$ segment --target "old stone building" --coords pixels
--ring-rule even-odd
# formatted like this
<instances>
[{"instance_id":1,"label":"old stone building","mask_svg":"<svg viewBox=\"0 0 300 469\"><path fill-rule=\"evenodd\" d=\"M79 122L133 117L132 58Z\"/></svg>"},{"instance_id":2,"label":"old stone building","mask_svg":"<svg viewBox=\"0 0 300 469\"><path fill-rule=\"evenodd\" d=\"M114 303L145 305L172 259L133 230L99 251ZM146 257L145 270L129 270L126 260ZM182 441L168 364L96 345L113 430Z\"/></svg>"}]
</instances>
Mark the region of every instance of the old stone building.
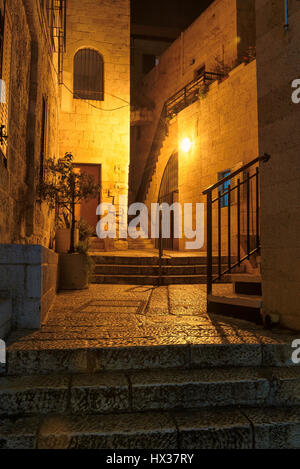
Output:
<instances>
[{"instance_id":1,"label":"old stone building","mask_svg":"<svg viewBox=\"0 0 300 469\"><path fill-rule=\"evenodd\" d=\"M299 78L300 32L299 28L300 16L300 6L297 0L278 2L256 0L257 31L257 68L258 90L259 140L260 152L268 152L272 155L268 165L262 165L261 199L262 261L263 306L265 313L279 314L283 325L300 330L300 247L299 242L300 224L300 162L299 155L300 137L299 132L300 104L294 103L291 97L294 90L292 83ZM269 24L264 20L269 17Z\"/></svg>"},{"instance_id":2,"label":"old stone building","mask_svg":"<svg viewBox=\"0 0 300 469\"><path fill-rule=\"evenodd\" d=\"M39 327L56 293L57 264L58 256L53 252L55 232L54 213L39 196L39 185L44 177L44 171L47 159L63 157L66 152L72 152L79 169L92 173L101 187L99 197L83 208L84 213L77 213L77 220L81 216L96 227L96 207L100 200L116 203L121 193L126 204L128 188L130 99L129 82L130 58L130 44L129 27L130 21L129 0L110 2L88 2L70 1L67 8L65 0L8 0L1 2L1 46L3 50L1 68L1 102L0 106L2 131L0 171L0 254L1 294L6 324L0 323L2 337L11 322L14 327ZM12 311L12 321L8 321L8 310Z\"/></svg>"},{"instance_id":3,"label":"old stone building","mask_svg":"<svg viewBox=\"0 0 300 469\"><path fill-rule=\"evenodd\" d=\"M176 201L183 203L199 203L204 201L202 191L217 181L219 175L232 171L255 158L258 152L257 89L255 60L248 64L249 51L255 48L255 24L254 5L253 1L219 0L213 3L202 14L160 57L160 62L142 81L140 87L140 95L152 104L152 122L148 119L137 121L133 135L130 179L131 191L140 200L145 200L147 205L157 201L165 168L172 155L178 154L178 181L173 193L177 192ZM182 141L188 138L192 145L187 153L182 148ZM174 247L183 249L185 242L183 237L179 242L175 242Z\"/></svg>"},{"instance_id":4,"label":"old stone building","mask_svg":"<svg viewBox=\"0 0 300 469\"><path fill-rule=\"evenodd\" d=\"M59 153L71 152L80 168L91 173L101 185L99 200L94 204L90 203L90 207L81 208L81 215L95 228L97 221L96 213L97 202L106 202L111 203L118 207L119 196L122 195L127 201L128 186L130 113L130 13L128 0L120 0L113 2L104 2L94 1L86 3L79 0L71 0L67 7L66 30L67 44L63 68L63 84L61 88L61 106L59 132Z\"/></svg>"},{"instance_id":5,"label":"old stone building","mask_svg":"<svg viewBox=\"0 0 300 469\"><path fill-rule=\"evenodd\" d=\"M286 105L279 104L290 91L283 73L278 76L278 89L271 83L273 70L288 70L288 82L296 78L293 41L298 39L294 28L299 10L296 1L278 2L272 11L268 33L262 28L264 4L250 0L216 0L163 52L167 42L158 40L160 57L153 69L134 84L134 106L130 109L130 0L84 2L57 0L6 0L1 3L2 60L1 65L1 138L0 187L1 297L11 301L14 327L39 327L54 298L56 287L57 255L53 252L55 231L53 212L39 197L38 186L44 175L45 163L49 157L61 157L67 152L73 153L78 170L92 174L101 187L98 198L77 208L77 219L82 217L95 227L98 220L95 210L100 201L118 205L119 195L123 196L124 206L116 208L126 212L128 195L130 201L146 202L148 209L153 202L206 203L205 188L233 174L263 153L273 154L268 165L261 165L261 201L258 189L258 164L251 175L253 184L247 193L247 170L232 179L231 184L244 184L238 197L237 192L212 208L213 238L204 237L203 255L210 249L221 257L226 254L230 258L239 255L236 239L252 248L253 242L261 241L262 257L263 308L265 315L284 316L283 324L298 328L298 299L291 292L298 284L297 257L298 179L289 179L293 164L285 165L286 174L280 167L283 151L296 167L297 132L293 132L298 108L290 99ZM175 251L186 249L186 239L172 237L164 246ZM275 35L281 45L279 54L265 49ZM111 249L127 249L127 241L124 237L110 244ZM277 214L271 202L275 188L278 195ZM278 235L274 241L274 220L283 220L277 227ZM281 130L280 144L275 140L277 125ZM259 204L261 208L261 240L259 230ZM260 257L249 269L259 268ZM140 25L135 24L135 34L140 35ZM281 112L286 116L284 126L280 120ZM217 190L217 195L226 189L225 184ZM135 57L141 67L141 55ZM287 186L292 197L285 196ZM233 241L227 253L230 235ZM145 33L149 40L150 25ZM239 219L239 206L244 216ZM256 41L259 55L256 60ZM293 230L288 223L293 219ZM275 285L278 296L273 295Z\"/></svg>"}]
</instances>

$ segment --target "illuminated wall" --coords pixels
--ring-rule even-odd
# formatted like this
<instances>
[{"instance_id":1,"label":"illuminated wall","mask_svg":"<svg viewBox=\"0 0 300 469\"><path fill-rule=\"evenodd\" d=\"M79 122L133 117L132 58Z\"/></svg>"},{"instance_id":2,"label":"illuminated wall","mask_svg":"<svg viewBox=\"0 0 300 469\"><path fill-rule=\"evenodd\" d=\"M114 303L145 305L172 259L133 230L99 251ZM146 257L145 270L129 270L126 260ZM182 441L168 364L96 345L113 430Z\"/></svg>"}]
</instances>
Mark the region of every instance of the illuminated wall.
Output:
<instances>
[{"instance_id":1,"label":"illuminated wall","mask_svg":"<svg viewBox=\"0 0 300 469\"><path fill-rule=\"evenodd\" d=\"M144 168L151 146L159 118L165 101L184 86L194 79L196 71L204 65L207 71L214 72L219 70L221 61L228 67L233 67L240 61L248 47L255 45L255 37L254 4L252 0L216 0L203 13L161 56L159 64L142 80L139 90L141 101L152 103L154 107L152 123L141 126L139 137L132 142L130 187L132 194L136 195L140 184Z\"/></svg>"},{"instance_id":2,"label":"illuminated wall","mask_svg":"<svg viewBox=\"0 0 300 469\"><path fill-rule=\"evenodd\" d=\"M169 135L164 141L146 199L147 206L157 201L160 183L163 172L169 158L177 150L179 154L179 203L194 203L206 202L201 192L218 180L218 173L229 169L233 170L250 161L258 155L258 131L257 108L256 71L256 60L247 65L243 64L233 70L227 79L220 83L216 82L212 84L207 95L182 111L169 124ZM191 151L185 152L181 149L181 143L184 138L189 138L192 143ZM234 220L236 205L232 206L232 223L234 232ZM184 249L185 239L180 241L179 248ZM228 241L225 236L224 242ZM218 216L214 212L214 217Z\"/></svg>"},{"instance_id":3,"label":"illuminated wall","mask_svg":"<svg viewBox=\"0 0 300 469\"><path fill-rule=\"evenodd\" d=\"M300 330L300 162L300 136L299 132L300 112L300 104L294 104L291 99L292 91L291 85L294 80L300 78L299 63L300 35L300 6L298 1L289 1L288 30L285 29L284 1L276 2L269 0L257 0L257 58L258 80L259 142L261 152L267 152L272 156L268 164L262 166L262 266L263 312L267 314L277 314L284 326Z\"/></svg>"},{"instance_id":4,"label":"illuminated wall","mask_svg":"<svg viewBox=\"0 0 300 469\"><path fill-rule=\"evenodd\" d=\"M6 152L6 165L1 155L0 168L0 243L39 244L48 247L53 236L53 218L46 204L40 201L37 188L39 183L41 162L43 99L46 104L46 115L44 133L44 162L48 155L57 156L58 113L57 56L50 43L47 21L40 2L13 0L6 0L6 26L11 28L11 39L5 67L10 63L10 84L7 88L7 102L9 111L7 128L8 138ZM4 42L6 42L6 32Z\"/></svg>"},{"instance_id":5,"label":"illuminated wall","mask_svg":"<svg viewBox=\"0 0 300 469\"><path fill-rule=\"evenodd\" d=\"M91 163L101 165L102 179L101 201L117 204L119 194L127 196L128 192L130 114L130 20L129 0L118 0L111 2L69 0L67 16L67 49L64 58L63 78L65 86L61 86L61 105L59 147L61 156L66 152L72 152L77 163ZM73 62L75 53L82 48L89 48L97 51L102 55L104 62L104 101L73 99Z\"/></svg>"}]
</instances>

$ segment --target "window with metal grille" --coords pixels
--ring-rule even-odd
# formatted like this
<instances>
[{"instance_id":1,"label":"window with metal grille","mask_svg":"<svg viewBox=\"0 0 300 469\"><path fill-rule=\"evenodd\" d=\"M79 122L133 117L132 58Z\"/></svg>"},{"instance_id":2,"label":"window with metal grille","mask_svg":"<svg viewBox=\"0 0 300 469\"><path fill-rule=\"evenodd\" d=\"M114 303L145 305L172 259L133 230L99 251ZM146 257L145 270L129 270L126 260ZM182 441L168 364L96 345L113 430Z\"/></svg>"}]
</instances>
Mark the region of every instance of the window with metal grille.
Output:
<instances>
[{"instance_id":1,"label":"window with metal grille","mask_svg":"<svg viewBox=\"0 0 300 469\"><path fill-rule=\"evenodd\" d=\"M0 92L1 96L0 103L0 126L4 126L3 131L4 135L8 132L9 112L10 75L11 67L11 55L12 33L11 21L4 0L0 0L0 28L1 32L0 45L0 77L1 81L0 83L1 87ZM6 163L7 145L5 139L0 142L0 149Z\"/></svg>"},{"instance_id":2,"label":"window with metal grille","mask_svg":"<svg viewBox=\"0 0 300 469\"><path fill-rule=\"evenodd\" d=\"M96 51L92 49L81 49L76 54L74 58L74 84L73 91L75 99L82 99L104 101L104 65L102 56Z\"/></svg>"}]
</instances>

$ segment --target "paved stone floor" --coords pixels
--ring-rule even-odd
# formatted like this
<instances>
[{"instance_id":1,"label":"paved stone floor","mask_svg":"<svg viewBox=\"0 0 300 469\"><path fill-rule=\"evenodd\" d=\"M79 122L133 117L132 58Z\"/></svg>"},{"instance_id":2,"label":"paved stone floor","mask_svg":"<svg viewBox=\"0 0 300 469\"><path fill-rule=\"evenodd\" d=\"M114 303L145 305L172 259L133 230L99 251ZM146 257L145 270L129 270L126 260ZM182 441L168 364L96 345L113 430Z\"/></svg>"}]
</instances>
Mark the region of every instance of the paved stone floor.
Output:
<instances>
[{"instance_id":1,"label":"paved stone floor","mask_svg":"<svg viewBox=\"0 0 300 469\"><path fill-rule=\"evenodd\" d=\"M278 329L267 331L261 326L248 322L206 313L206 285L173 285L166 287L115 285L91 285L87 291L63 292L59 294L42 328L37 331L17 331L12 334L8 344L10 349L35 350L138 346L185 344L228 344L255 343L266 344L289 343L296 337L292 332ZM231 291L232 285L215 285L216 293L223 294Z\"/></svg>"}]
</instances>

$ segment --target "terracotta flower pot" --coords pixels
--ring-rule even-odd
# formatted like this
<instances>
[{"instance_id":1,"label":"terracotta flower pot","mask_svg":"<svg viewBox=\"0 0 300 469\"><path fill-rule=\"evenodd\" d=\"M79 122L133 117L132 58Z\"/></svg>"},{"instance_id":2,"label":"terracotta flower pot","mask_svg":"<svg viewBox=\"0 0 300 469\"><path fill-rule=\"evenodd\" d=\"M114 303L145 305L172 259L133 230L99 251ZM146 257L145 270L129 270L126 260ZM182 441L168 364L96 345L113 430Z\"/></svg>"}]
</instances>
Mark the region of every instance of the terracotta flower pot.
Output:
<instances>
[{"instance_id":1,"label":"terracotta flower pot","mask_svg":"<svg viewBox=\"0 0 300 469\"><path fill-rule=\"evenodd\" d=\"M88 289L89 266L88 268L87 258L85 254L77 253L69 254L61 253L59 257L59 286L58 284L60 290L79 290Z\"/></svg>"}]
</instances>

